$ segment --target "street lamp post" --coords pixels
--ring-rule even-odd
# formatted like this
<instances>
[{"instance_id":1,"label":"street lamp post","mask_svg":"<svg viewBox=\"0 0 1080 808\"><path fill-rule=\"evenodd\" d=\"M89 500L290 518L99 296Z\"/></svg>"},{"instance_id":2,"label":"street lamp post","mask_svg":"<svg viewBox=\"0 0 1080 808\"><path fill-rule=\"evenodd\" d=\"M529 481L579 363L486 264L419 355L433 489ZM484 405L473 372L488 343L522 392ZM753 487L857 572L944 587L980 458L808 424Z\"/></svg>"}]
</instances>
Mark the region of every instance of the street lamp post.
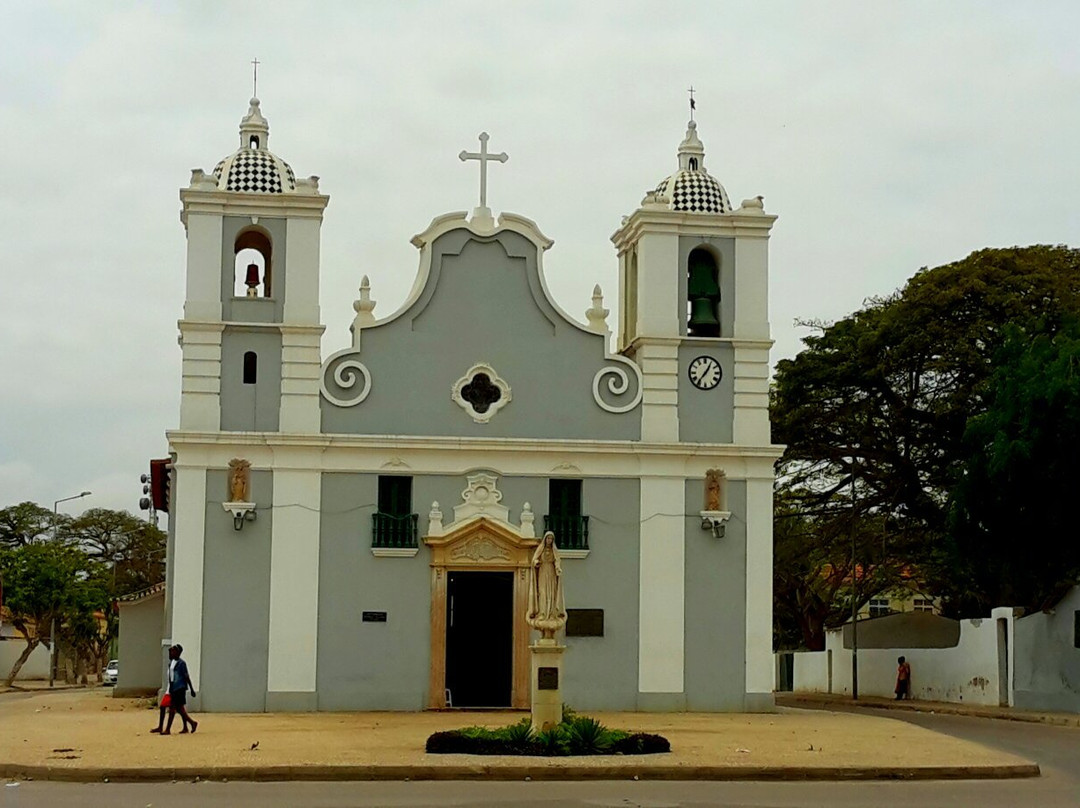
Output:
<instances>
[{"instance_id":1,"label":"street lamp post","mask_svg":"<svg viewBox=\"0 0 1080 808\"><path fill-rule=\"evenodd\" d=\"M56 619L54 614L51 622L50 631L50 636L51 654L49 676L49 687L52 688L54 684L57 654L56 631ZM91 491L83 491L81 493L54 501L54 510L53 539L57 539L58 505L64 502L77 499L91 495Z\"/></svg>"},{"instance_id":2,"label":"street lamp post","mask_svg":"<svg viewBox=\"0 0 1080 808\"><path fill-rule=\"evenodd\" d=\"M857 583L856 524L856 507L855 466L853 457L851 484L851 560L852 588L851 593L852 615L852 700L858 700L858 636L857 621L858 617L857 594Z\"/></svg>"}]
</instances>

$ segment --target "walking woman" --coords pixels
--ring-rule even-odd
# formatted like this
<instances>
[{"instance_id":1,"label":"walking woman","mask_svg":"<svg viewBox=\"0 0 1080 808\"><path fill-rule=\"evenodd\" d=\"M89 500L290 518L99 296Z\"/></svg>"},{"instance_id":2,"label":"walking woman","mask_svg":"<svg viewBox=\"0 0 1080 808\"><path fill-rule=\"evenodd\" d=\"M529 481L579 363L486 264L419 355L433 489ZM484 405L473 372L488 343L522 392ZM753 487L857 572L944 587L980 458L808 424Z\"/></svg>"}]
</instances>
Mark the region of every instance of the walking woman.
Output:
<instances>
[{"instance_id":1,"label":"walking woman","mask_svg":"<svg viewBox=\"0 0 1080 808\"><path fill-rule=\"evenodd\" d=\"M180 712L183 723L183 728L180 734L189 733L188 725L190 724L190 732L194 733L197 729L199 723L190 718L186 710L186 696L189 688L193 697L197 696L190 677L186 663L181 657L183 648L178 644L169 649L170 666L169 687L169 695L170 701L168 722L162 735L169 735L176 713Z\"/></svg>"}]
</instances>

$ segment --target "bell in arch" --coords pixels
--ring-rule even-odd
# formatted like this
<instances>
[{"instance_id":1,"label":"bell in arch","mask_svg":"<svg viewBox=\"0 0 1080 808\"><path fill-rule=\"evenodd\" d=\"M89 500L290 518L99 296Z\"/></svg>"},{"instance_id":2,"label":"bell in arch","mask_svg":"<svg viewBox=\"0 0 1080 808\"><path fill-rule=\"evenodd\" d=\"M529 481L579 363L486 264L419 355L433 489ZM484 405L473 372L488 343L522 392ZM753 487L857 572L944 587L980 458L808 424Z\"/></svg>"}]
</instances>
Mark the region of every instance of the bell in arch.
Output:
<instances>
[{"instance_id":1,"label":"bell in arch","mask_svg":"<svg viewBox=\"0 0 1080 808\"><path fill-rule=\"evenodd\" d=\"M720 323L718 315L718 308L720 293L716 260L710 252L699 247L691 252L688 259L688 276L687 293L689 314L688 319L688 334L692 336L715 337L720 336Z\"/></svg>"}]
</instances>

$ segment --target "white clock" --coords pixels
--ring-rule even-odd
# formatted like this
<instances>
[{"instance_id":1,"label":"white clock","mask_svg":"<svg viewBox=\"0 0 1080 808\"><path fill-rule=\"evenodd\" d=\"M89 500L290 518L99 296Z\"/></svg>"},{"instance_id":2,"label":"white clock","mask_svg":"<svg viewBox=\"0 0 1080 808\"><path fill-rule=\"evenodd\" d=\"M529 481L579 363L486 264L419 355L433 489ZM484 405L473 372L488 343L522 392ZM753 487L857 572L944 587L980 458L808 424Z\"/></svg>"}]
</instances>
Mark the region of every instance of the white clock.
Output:
<instances>
[{"instance_id":1,"label":"white clock","mask_svg":"<svg viewBox=\"0 0 1080 808\"><path fill-rule=\"evenodd\" d=\"M690 364L688 370L689 379L696 388L703 390L711 390L718 385L722 377L722 369L718 361L714 357L702 355L695 358Z\"/></svg>"}]
</instances>

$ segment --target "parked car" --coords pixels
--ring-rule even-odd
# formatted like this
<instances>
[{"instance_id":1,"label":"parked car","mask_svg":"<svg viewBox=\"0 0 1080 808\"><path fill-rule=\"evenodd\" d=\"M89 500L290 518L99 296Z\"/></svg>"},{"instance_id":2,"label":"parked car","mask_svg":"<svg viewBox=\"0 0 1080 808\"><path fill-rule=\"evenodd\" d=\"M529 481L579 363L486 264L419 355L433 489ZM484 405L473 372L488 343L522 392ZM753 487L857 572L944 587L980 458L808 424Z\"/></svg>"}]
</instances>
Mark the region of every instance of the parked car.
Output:
<instances>
[{"instance_id":1,"label":"parked car","mask_svg":"<svg viewBox=\"0 0 1080 808\"><path fill-rule=\"evenodd\" d=\"M103 677L103 682L105 686L113 686L117 684L118 674L118 660L113 659L109 661L105 669Z\"/></svg>"}]
</instances>

